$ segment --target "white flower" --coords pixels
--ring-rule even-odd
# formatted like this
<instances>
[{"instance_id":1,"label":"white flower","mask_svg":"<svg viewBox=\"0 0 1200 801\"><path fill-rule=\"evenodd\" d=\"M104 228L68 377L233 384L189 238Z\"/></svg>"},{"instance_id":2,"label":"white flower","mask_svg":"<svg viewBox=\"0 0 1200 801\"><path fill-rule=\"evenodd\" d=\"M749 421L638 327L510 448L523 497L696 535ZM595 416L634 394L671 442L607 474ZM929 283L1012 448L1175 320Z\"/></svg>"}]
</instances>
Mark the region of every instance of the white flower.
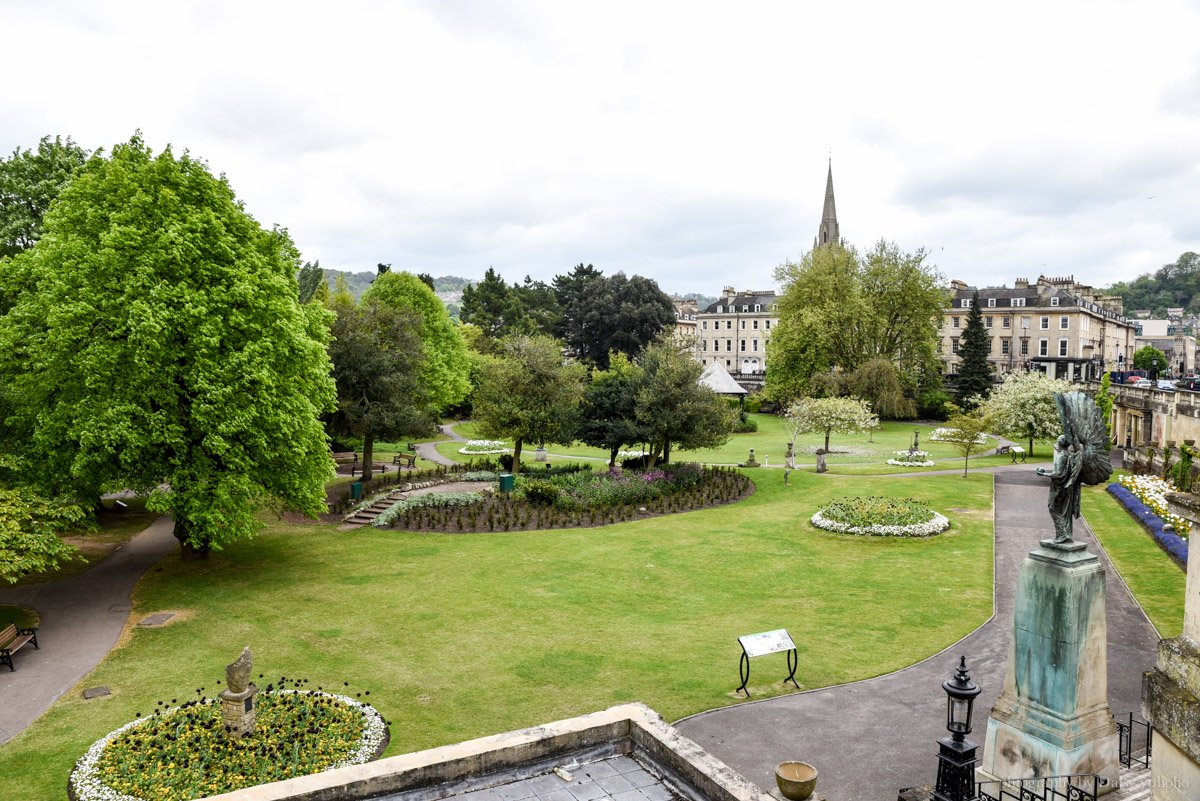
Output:
<instances>
[{"instance_id":1,"label":"white flower","mask_svg":"<svg viewBox=\"0 0 1200 801\"><path fill-rule=\"evenodd\" d=\"M936 465L934 461L928 460L910 461L906 459L887 459L886 464L894 466L908 467L912 467L916 466L921 467L928 467Z\"/></svg>"},{"instance_id":2,"label":"white flower","mask_svg":"<svg viewBox=\"0 0 1200 801\"><path fill-rule=\"evenodd\" d=\"M824 517L819 511L809 520L815 527L836 532L872 536L926 537L942 532L950 526L950 521L941 514L934 512L930 520L922 523L907 525L879 525L857 526L832 520Z\"/></svg>"},{"instance_id":3,"label":"white flower","mask_svg":"<svg viewBox=\"0 0 1200 801\"><path fill-rule=\"evenodd\" d=\"M962 436L958 429L946 427L939 427L934 430L929 439L935 441L947 441L951 442L956 441ZM979 444L987 444L988 438L986 434L980 433L974 441Z\"/></svg>"},{"instance_id":4,"label":"white flower","mask_svg":"<svg viewBox=\"0 0 1200 801\"><path fill-rule=\"evenodd\" d=\"M508 449L504 441L492 440L469 440L463 447L459 449L459 453L466 454L482 454L505 453Z\"/></svg>"}]
</instances>

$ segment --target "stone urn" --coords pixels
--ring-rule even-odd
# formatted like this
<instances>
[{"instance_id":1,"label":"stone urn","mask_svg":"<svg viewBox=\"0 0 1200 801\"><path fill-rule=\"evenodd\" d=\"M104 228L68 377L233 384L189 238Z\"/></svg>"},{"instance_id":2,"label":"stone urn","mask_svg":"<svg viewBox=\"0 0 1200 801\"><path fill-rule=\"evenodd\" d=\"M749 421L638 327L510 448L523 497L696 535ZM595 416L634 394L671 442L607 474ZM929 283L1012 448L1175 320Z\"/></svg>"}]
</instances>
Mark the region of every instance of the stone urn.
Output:
<instances>
[{"instance_id":1,"label":"stone urn","mask_svg":"<svg viewBox=\"0 0 1200 801\"><path fill-rule=\"evenodd\" d=\"M789 801L806 801L814 792L817 780L818 772L813 766L805 762L797 761L785 761L778 765L775 772L776 781L782 795Z\"/></svg>"}]
</instances>

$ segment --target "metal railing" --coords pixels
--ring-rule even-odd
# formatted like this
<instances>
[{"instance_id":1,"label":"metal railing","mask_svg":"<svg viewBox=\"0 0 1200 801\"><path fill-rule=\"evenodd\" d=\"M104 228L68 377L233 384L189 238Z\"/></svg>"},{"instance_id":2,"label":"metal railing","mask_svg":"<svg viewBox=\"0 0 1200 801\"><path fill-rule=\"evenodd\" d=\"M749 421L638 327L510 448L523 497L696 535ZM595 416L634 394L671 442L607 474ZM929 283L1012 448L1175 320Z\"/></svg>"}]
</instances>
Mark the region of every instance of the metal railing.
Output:
<instances>
[{"instance_id":1,"label":"metal railing","mask_svg":"<svg viewBox=\"0 0 1200 801\"><path fill-rule=\"evenodd\" d=\"M1151 759L1152 744L1151 725L1147 722L1135 719L1132 711L1125 717L1115 719L1119 732L1119 760L1121 765L1127 769L1135 765L1143 767L1149 767ZM1141 757L1135 755L1135 750L1141 752Z\"/></svg>"},{"instance_id":2,"label":"metal railing","mask_svg":"<svg viewBox=\"0 0 1200 801\"><path fill-rule=\"evenodd\" d=\"M983 801L1096 801L1100 788L1107 785L1108 780L1096 774L1068 774L1064 775L1024 779L1015 779L978 782L976 786L977 798Z\"/></svg>"}]
</instances>

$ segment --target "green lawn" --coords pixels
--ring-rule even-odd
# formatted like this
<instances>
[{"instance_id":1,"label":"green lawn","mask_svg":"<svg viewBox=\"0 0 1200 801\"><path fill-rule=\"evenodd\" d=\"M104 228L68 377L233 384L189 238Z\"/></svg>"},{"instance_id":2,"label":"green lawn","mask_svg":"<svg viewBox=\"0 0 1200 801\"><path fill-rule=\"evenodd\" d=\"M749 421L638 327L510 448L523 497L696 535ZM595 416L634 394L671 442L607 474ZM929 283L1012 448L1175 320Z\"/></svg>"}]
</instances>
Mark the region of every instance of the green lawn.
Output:
<instances>
[{"instance_id":1,"label":"green lawn","mask_svg":"<svg viewBox=\"0 0 1200 801\"><path fill-rule=\"evenodd\" d=\"M886 475L901 472L962 468L961 457L951 444L931 441L930 436L935 426L917 423L886 421L875 432L850 435L832 435L830 445L833 452L827 460L830 471L862 475ZM789 438L785 420L777 415L755 414L750 416L759 424L758 432L732 435L727 443L719 448L690 451L672 451L672 458L677 461L697 461L708 464L735 464L744 462L754 447L757 462L777 467L783 464ZM914 432L920 432L920 448L929 452L936 465L931 468L900 468L887 465L886 460L894 457L895 451L907 449L911 444ZM550 445L550 461L562 461L564 456L608 461L608 453L577 443L571 446ZM815 450L823 445L823 435L809 434L797 438L797 463L799 467L815 466ZM1052 455L1052 441L1036 441L1033 456L1027 457L1027 462L1032 465L1049 461ZM1010 456L973 456L971 461L972 467L1011 464ZM466 461L471 458L457 452L463 443L442 442L437 447L441 454L457 461ZM476 423L468 421L456 425L454 430L466 439L482 439ZM526 446L523 450L523 462L533 458L533 448ZM985 452L993 451L998 442L991 440Z\"/></svg>"},{"instance_id":2,"label":"green lawn","mask_svg":"<svg viewBox=\"0 0 1200 801\"><path fill-rule=\"evenodd\" d=\"M344 533L331 526L274 526L255 539L234 544L199 565L168 556L136 590L136 615L167 609L185 611L180 622L158 629L136 629L80 686L110 686L112 696L84 702L77 688L63 696L43 718L0 750L0 773L31 798L61 798L68 770L91 742L162 699L185 698L202 686L210 692L243 644L252 646L256 673L307 677L326 687L348 681L352 689L371 689L371 698L393 723L390 755L561 718L632 700L642 700L670 718L737 701L737 636L786 626L800 646L798 682L808 688L869 677L913 663L964 636L990 615L992 594L991 476L853 480L796 474L785 488L782 471L758 471L756 494L739 504L603 528L506 534L422 535L366 528ZM824 501L843 494L898 494L923 499L952 518L953 530L926 540L851 537L815 530L806 520ZM783 656L755 659L751 689L756 699L782 692Z\"/></svg>"},{"instance_id":3,"label":"green lawn","mask_svg":"<svg viewBox=\"0 0 1200 801\"><path fill-rule=\"evenodd\" d=\"M1186 574L1157 544L1149 533L1101 486L1083 488L1082 507L1084 516L1120 574L1163 638L1176 637L1182 632Z\"/></svg>"},{"instance_id":4,"label":"green lawn","mask_svg":"<svg viewBox=\"0 0 1200 801\"><path fill-rule=\"evenodd\" d=\"M102 508L97 512L95 529L67 532L59 536L77 549L76 557L60 564L58 570L27 574L16 582L22 585L65 579L84 572L149 526L159 516L145 509L146 498L124 498L125 508L114 506Z\"/></svg>"}]
</instances>

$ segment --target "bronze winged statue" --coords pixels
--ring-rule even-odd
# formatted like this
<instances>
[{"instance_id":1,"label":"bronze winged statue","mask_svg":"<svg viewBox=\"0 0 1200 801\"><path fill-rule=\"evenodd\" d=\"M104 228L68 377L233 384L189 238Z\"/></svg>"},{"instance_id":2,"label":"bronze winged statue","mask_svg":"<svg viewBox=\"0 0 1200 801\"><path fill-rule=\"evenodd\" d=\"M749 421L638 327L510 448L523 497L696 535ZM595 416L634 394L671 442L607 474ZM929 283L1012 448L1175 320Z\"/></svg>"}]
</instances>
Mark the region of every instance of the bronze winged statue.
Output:
<instances>
[{"instance_id":1,"label":"bronze winged statue","mask_svg":"<svg viewBox=\"0 0 1200 801\"><path fill-rule=\"evenodd\" d=\"M1080 516L1080 492L1082 484L1095 485L1107 480L1112 471L1109 455L1110 440L1102 414L1092 398L1084 392L1055 393L1055 400L1063 430L1054 447L1055 453L1052 473L1038 467L1037 474L1051 477L1048 506L1055 528L1055 543L1072 543L1073 520Z\"/></svg>"}]
</instances>

